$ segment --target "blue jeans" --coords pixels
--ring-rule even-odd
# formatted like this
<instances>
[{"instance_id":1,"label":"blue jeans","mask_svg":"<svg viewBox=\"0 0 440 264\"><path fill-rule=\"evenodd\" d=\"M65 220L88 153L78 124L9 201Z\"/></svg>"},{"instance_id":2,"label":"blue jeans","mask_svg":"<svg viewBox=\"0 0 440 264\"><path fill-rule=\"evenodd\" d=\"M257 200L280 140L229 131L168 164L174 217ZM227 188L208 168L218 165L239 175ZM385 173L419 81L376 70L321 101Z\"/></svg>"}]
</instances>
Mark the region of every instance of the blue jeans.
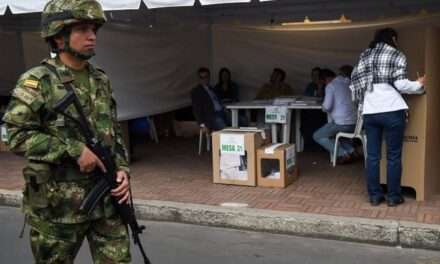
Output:
<instances>
[{"instance_id":1,"label":"blue jeans","mask_svg":"<svg viewBox=\"0 0 440 264\"><path fill-rule=\"evenodd\" d=\"M232 116L231 112L227 111L216 111L218 112L214 112L214 114L212 124L212 129L215 131L221 130L232 125ZM249 121L247 117L245 115L239 114L239 126L241 127L245 127L249 126Z\"/></svg>"},{"instance_id":2,"label":"blue jeans","mask_svg":"<svg viewBox=\"0 0 440 264\"><path fill-rule=\"evenodd\" d=\"M384 196L383 191L380 185L380 166L382 139L383 135L385 136L387 160L387 195L389 201L398 201L401 197L401 183L402 165L401 156L402 152L405 123L405 114L404 110L373 114L368 114L364 115L364 125L367 138L367 162L366 169L368 193L371 199L379 199Z\"/></svg>"},{"instance_id":3,"label":"blue jeans","mask_svg":"<svg viewBox=\"0 0 440 264\"><path fill-rule=\"evenodd\" d=\"M331 153L335 152L334 151L335 143L335 138L337 133L342 132L352 133L355 128L355 124L351 125L338 125L332 122L326 124L315 132L313 135L313 139ZM350 140L346 138L340 138L340 144L337 151L337 156L340 157L348 153L353 153L355 149L354 148Z\"/></svg>"}]
</instances>

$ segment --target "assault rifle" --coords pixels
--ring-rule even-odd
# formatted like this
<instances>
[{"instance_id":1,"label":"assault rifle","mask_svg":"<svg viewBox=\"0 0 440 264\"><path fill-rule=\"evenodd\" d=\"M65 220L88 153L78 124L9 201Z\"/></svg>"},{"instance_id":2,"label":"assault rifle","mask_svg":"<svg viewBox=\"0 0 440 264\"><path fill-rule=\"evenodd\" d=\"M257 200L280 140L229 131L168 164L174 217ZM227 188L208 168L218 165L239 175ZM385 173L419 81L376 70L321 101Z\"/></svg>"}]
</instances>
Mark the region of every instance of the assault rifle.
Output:
<instances>
[{"instance_id":1,"label":"assault rifle","mask_svg":"<svg viewBox=\"0 0 440 264\"><path fill-rule=\"evenodd\" d=\"M70 84L64 84L68 91L67 94L58 101L54 103L53 108L56 112L65 116L78 124L87 142L87 146L102 162L106 169L106 173L99 171L99 172L102 177L90 192L88 193L80 207L81 210L90 215L96 205L104 195L108 194L110 190L115 188L119 185L116 180L117 176L117 172L114 162L109 153L100 143L97 138L91 130L88 122L78 98ZM145 264L151 264L142 246L139 236L145 228L145 226L140 226L137 221L132 203L130 204L119 204L117 198L111 195L111 199L120 217L124 224L129 226L132 232L132 237L135 245L138 245L142 255ZM72 104L74 106L79 116L78 119L65 112L66 108Z\"/></svg>"}]
</instances>

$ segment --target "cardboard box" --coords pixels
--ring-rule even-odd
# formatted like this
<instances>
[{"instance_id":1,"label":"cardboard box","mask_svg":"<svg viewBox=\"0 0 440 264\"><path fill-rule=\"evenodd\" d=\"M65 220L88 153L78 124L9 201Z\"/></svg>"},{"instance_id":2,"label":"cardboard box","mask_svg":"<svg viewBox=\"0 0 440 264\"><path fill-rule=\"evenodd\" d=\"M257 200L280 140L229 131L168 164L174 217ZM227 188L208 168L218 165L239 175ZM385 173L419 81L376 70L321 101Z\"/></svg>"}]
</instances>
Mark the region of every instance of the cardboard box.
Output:
<instances>
[{"instance_id":1,"label":"cardboard box","mask_svg":"<svg viewBox=\"0 0 440 264\"><path fill-rule=\"evenodd\" d=\"M8 147L7 146L7 142L8 140L6 127L7 126L4 125L0 126L1 137L0 142L0 151L9 151Z\"/></svg>"},{"instance_id":2,"label":"cardboard box","mask_svg":"<svg viewBox=\"0 0 440 264\"><path fill-rule=\"evenodd\" d=\"M298 178L298 172L296 158L296 148L295 144L271 144L257 149L257 185L267 187L280 187L284 188L293 182Z\"/></svg>"},{"instance_id":3,"label":"cardboard box","mask_svg":"<svg viewBox=\"0 0 440 264\"><path fill-rule=\"evenodd\" d=\"M257 129L224 129L224 130L212 133L213 159L213 182L216 183L241 185L256 186L256 149L267 144L269 141L270 137L268 129L263 130Z\"/></svg>"},{"instance_id":4,"label":"cardboard box","mask_svg":"<svg viewBox=\"0 0 440 264\"><path fill-rule=\"evenodd\" d=\"M409 121L405 129L402 154L402 172L401 185L405 187L412 187L416 192L416 201L424 201L434 194L438 194L440 189L440 177L437 176L440 169L440 162L439 158L440 146L440 120L437 115L440 111L440 91L438 88L440 85L440 76L438 73L440 69L440 27L430 27L425 30L427 31L412 29L408 32L402 32L399 36L400 42L399 46L407 57L409 78L411 80L417 79L417 72L421 75L426 74L427 80L425 85L426 93L421 95L403 95L404 98L409 107L410 114ZM380 175L380 181L383 185L387 183L386 175L386 148L384 142L382 145L382 155ZM414 43L413 39L421 40ZM417 44L417 48L413 47ZM423 57L423 49L425 53Z\"/></svg>"}]
</instances>

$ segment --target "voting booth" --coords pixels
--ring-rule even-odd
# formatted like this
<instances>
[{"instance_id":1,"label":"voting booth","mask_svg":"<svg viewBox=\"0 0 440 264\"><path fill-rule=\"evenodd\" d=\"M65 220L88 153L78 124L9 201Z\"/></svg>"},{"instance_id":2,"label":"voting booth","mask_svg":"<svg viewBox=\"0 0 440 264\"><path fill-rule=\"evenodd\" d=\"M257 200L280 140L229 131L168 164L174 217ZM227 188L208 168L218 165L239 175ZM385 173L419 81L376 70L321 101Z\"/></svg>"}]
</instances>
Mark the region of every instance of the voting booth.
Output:
<instances>
[{"instance_id":1,"label":"voting booth","mask_svg":"<svg viewBox=\"0 0 440 264\"><path fill-rule=\"evenodd\" d=\"M213 182L216 183L241 185L256 186L256 152L257 148L268 144L269 138L269 131L260 129L225 129L223 130L212 133L213 175Z\"/></svg>"},{"instance_id":2,"label":"voting booth","mask_svg":"<svg viewBox=\"0 0 440 264\"><path fill-rule=\"evenodd\" d=\"M409 120L404 133L404 137L402 157L402 178L401 185L405 187L410 187L414 189L416 193L416 201L423 201L427 199L432 195L440 191L440 178L438 174L440 171L440 94L440 27L429 27L424 30L415 27L412 29L410 28L406 31L399 32L399 47L407 57L408 65L409 80L416 80L417 74L421 75L426 74L426 93L421 95L402 95L409 107ZM383 142L382 149L381 174L381 183L386 185L386 153L385 142Z\"/></svg>"}]
</instances>

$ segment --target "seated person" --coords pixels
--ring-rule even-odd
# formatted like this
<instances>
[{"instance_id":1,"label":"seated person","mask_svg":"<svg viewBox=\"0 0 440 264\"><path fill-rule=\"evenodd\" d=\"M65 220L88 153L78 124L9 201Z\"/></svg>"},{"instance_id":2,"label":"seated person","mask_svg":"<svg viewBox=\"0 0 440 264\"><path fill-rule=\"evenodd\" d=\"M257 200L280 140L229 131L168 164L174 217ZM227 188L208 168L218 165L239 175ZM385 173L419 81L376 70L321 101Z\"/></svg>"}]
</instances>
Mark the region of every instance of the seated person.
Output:
<instances>
[{"instance_id":1,"label":"seated person","mask_svg":"<svg viewBox=\"0 0 440 264\"><path fill-rule=\"evenodd\" d=\"M301 124L300 131L303 137L304 141L304 151L315 151L322 150L322 148L319 144L314 141L313 136L314 132L327 123L327 115L321 111L314 109L303 109L301 112ZM325 85L321 77L321 68L316 67L311 70L311 77L312 81L306 87L304 91L304 96L323 98L325 93Z\"/></svg>"},{"instance_id":2,"label":"seated person","mask_svg":"<svg viewBox=\"0 0 440 264\"><path fill-rule=\"evenodd\" d=\"M292 88L288 84L284 82L286 76L285 71L279 68L274 68L272 73L270 77L270 82L263 85L258 92L255 99L273 99L278 96L285 95L294 95ZM265 120L265 115L264 110L258 110L257 115L257 127L261 128L266 127Z\"/></svg>"},{"instance_id":3,"label":"seated person","mask_svg":"<svg viewBox=\"0 0 440 264\"><path fill-rule=\"evenodd\" d=\"M333 121L325 125L316 131L313 135L314 140L331 153L333 153L335 145L335 137L337 133L342 132L352 133L355 128L357 120L357 108L351 99L351 91L349 88L350 80L348 76L351 76L352 66L347 65L340 67L340 75L336 76L334 72L328 69L322 70L322 76L326 85L326 95L322 106L323 110L331 115ZM338 146L337 155L336 159L338 164L345 164L353 158L358 158L359 154L355 150L349 139L344 138L340 140L340 146Z\"/></svg>"},{"instance_id":4,"label":"seated person","mask_svg":"<svg viewBox=\"0 0 440 264\"><path fill-rule=\"evenodd\" d=\"M239 100L239 88L237 84L231 80L231 74L228 68L222 68L219 73L219 79L218 83L214 86L214 91L219 100L223 103L238 102Z\"/></svg>"},{"instance_id":5,"label":"seated person","mask_svg":"<svg viewBox=\"0 0 440 264\"><path fill-rule=\"evenodd\" d=\"M210 73L209 69L203 67L198 70L197 74L199 83L191 92L191 96L194 116L201 129L206 133L210 133L210 131L215 131L223 129L231 125L231 113L227 111L222 103L215 94L210 85ZM249 122L246 116L242 115L239 115L239 126L248 126Z\"/></svg>"},{"instance_id":6,"label":"seated person","mask_svg":"<svg viewBox=\"0 0 440 264\"><path fill-rule=\"evenodd\" d=\"M292 95L294 94L292 89L289 85L284 82L286 76L285 71L279 68L274 68L272 73L270 77L270 82L264 85L263 86L258 92L255 98L256 99L272 99L278 96L285 95Z\"/></svg>"},{"instance_id":7,"label":"seated person","mask_svg":"<svg viewBox=\"0 0 440 264\"><path fill-rule=\"evenodd\" d=\"M324 88L323 81L321 78L321 68L317 67L314 67L311 72L311 76L312 82L309 83L306 87L304 91L304 95L306 96L313 97L319 97L323 98L324 96Z\"/></svg>"}]
</instances>

